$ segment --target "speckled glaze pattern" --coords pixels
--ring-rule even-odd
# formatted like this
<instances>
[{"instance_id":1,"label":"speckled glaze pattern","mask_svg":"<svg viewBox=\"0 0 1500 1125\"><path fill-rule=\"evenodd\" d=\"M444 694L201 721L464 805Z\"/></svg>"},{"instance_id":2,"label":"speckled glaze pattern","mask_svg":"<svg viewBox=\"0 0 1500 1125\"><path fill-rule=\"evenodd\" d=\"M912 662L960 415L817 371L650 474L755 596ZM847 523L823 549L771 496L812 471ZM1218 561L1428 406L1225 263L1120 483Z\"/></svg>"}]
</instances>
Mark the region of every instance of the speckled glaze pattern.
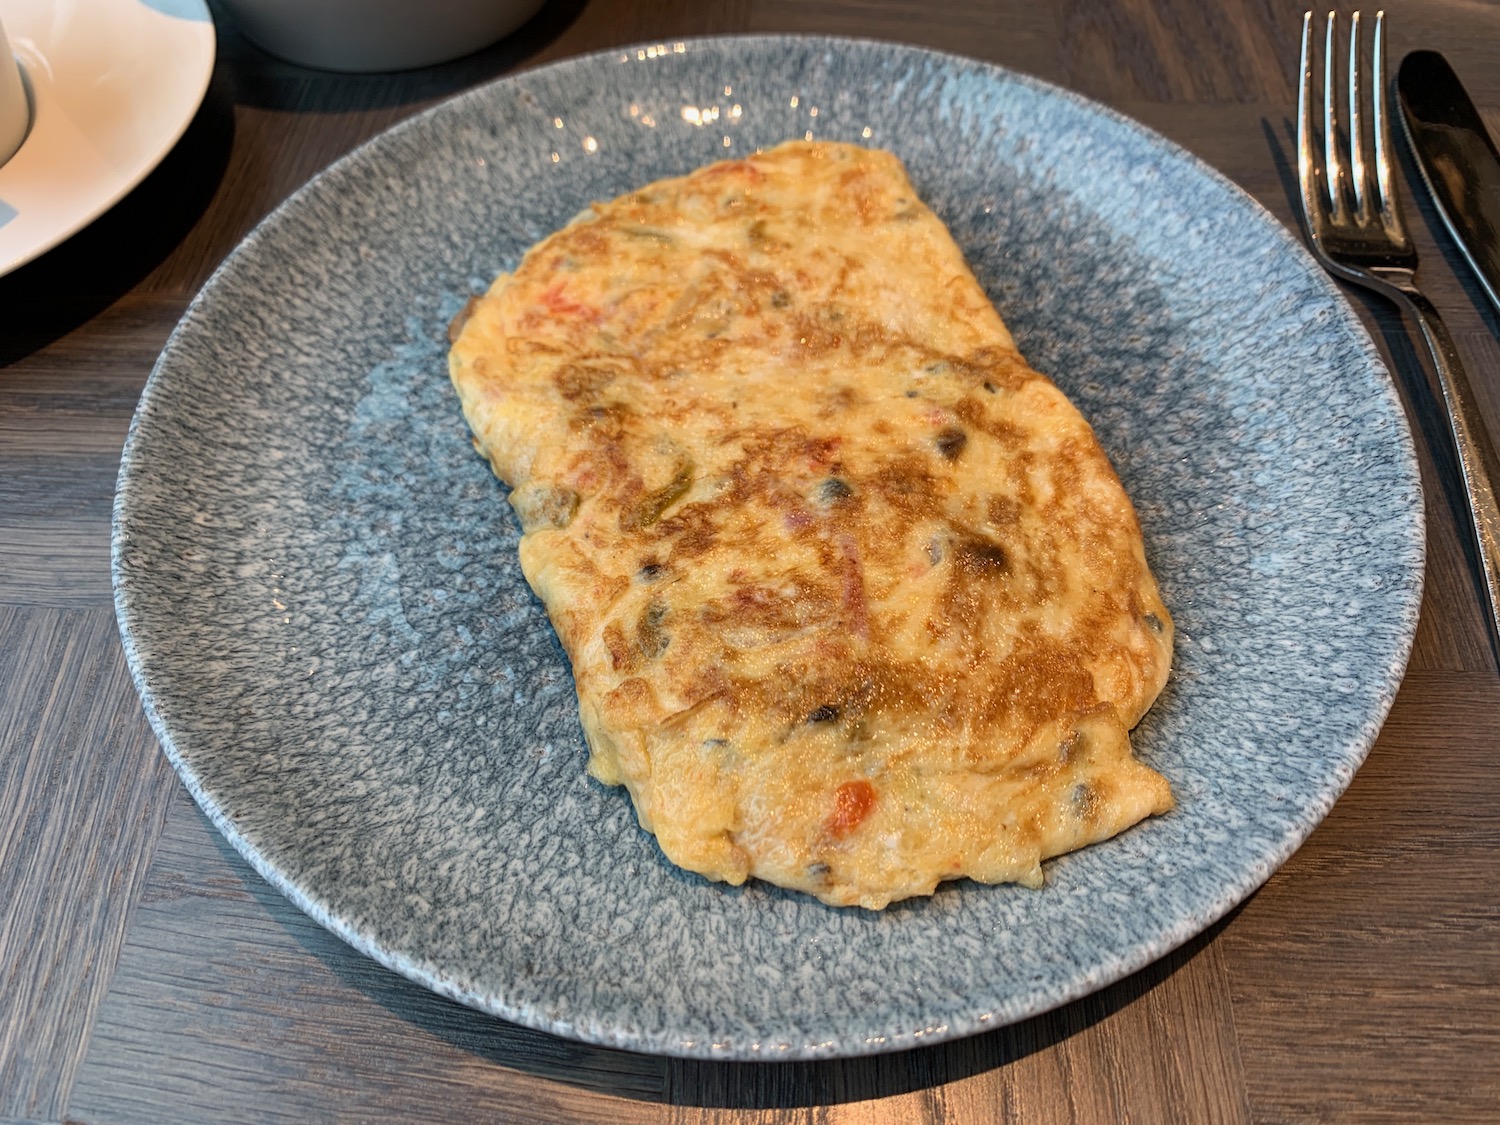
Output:
<instances>
[{"instance_id":1,"label":"speckled glaze pattern","mask_svg":"<svg viewBox=\"0 0 1500 1125\"><path fill-rule=\"evenodd\" d=\"M670 43L571 60L493 83L400 126L326 171L264 222L204 288L166 348L143 396L123 455L113 532L115 597L127 657L157 736L195 798L245 858L300 907L363 952L439 992L507 1019L598 1044L712 1059L785 1059L872 1053L973 1033L1065 1003L1134 971L1204 929L1261 884L1319 822L1360 765L1393 699L1414 635L1425 549L1418 475L1402 407L1370 341L1335 289L1284 229L1232 184L1141 126L1061 90L988 65L906 47L830 40L747 38ZM625 794L589 780L568 663L514 559L518 531L489 468L474 454L446 374L446 325L464 300L592 200L805 133L893 148L958 240L1034 366L1051 374L1093 423L1139 509L1150 558L1180 629L1174 676L1135 736L1140 755L1171 778L1180 807L1105 844L1048 864L1045 890L958 884L879 914L831 908L760 884L728 889L672 868L637 825Z\"/></svg>"}]
</instances>

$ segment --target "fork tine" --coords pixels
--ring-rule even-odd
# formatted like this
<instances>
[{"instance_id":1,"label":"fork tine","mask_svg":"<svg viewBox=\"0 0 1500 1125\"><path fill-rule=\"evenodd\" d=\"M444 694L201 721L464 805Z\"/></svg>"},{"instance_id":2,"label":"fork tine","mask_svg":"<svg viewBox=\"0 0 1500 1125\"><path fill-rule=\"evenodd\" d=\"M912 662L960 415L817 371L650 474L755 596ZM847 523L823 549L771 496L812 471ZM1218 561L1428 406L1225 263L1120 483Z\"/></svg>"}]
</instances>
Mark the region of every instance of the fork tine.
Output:
<instances>
[{"instance_id":1,"label":"fork tine","mask_svg":"<svg viewBox=\"0 0 1500 1125\"><path fill-rule=\"evenodd\" d=\"M1372 80L1374 87L1372 117L1375 169L1378 192L1377 206L1380 220L1398 239L1405 240L1405 231L1392 173L1390 125L1387 107L1387 62L1384 29L1384 10L1376 13L1372 58Z\"/></svg>"},{"instance_id":2,"label":"fork tine","mask_svg":"<svg viewBox=\"0 0 1500 1125\"><path fill-rule=\"evenodd\" d=\"M1417 324L1437 378L1463 480L1496 653L1500 654L1500 471L1500 457L1491 444L1458 352L1435 307L1416 285L1418 254L1404 230L1390 140L1384 11L1376 11L1371 64L1372 92L1369 123L1374 145L1374 183L1370 181L1364 137L1358 13L1351 20L1349 71L1350 154L1357 174L1357 216L1350 216L1335 106L1336 14L1329 11L1325 37L1322 161L1316 156L1313 134L1312 12L1304 13L1298 107L1298 176L1310 250L1331 274L1382 295L1396 303ZM1327 196L1317 180L1325 177Z\"/></svg>"},{"instance_id":3,"label":"fork tine","mask_svg":"<svg viewBox=\"0 0 1500 1125\"><path fill-rule=\"evenodd\" d=\"M1348 129L1350 156L1350 173L1356 217L1361 222L1368 221L1373 212L1369 177L1369 163L1365 138L1363 106L1364 90L1364 75L1361 63L1361 12L1351 13L1347 64L1348 106ZM1376 96L1380 93L1377 85Z\"/></svg>"},{"instance_id":4,"label":"fork tine","mask_svg":"<svg viewBox=\"0 0 1500 1125\"><path fill-rule=\"evenodd\" d=\"M1335 11L1329 11L1327 18L1324 54L1324 86L1323 97L1324 135L1323 142L1327 190L1334 223L1339 223L1347 220L1346 190L1347 174L1339 143L1336 101L1336 37L1337 19Z\"/></svg>"},{"instance_id":5,"label":"fork tine","mask_svg":"<svg viewBox=\"0 0 1500 1125\"><path fill-rule=\"evenodd\" d=\"M1313 121L1313 93L1314 85L1312 51L1312 11L1304 13L1301 46L1297 137L1298 153L1298 176L1302 199L1302 211L1311 236L1317 237L1317 222L1325 212L1322 193L1318 181L1318 169L1316 164Z\"/></svg>"}]
</instances>

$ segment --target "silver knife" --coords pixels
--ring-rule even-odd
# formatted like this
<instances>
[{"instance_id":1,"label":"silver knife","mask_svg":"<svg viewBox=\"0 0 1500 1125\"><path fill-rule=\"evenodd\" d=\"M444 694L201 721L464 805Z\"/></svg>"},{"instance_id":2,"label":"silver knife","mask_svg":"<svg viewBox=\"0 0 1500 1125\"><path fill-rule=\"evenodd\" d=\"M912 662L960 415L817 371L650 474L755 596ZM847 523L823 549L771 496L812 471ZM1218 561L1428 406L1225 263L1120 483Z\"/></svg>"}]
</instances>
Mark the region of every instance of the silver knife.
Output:
<instances>
[{"instance_id":1,"label":"silver knife","mask_svg":"<svg viewBox=\"0 0 1500 1125\"><path fill-rule=\"evenodd\" d=\"M1403 128L1425 184L1447 229L1456 241L1496 309L1500 313L1500 155L1473 103L1449 64L1439 52L1424 50L1408 53L1400 65L1396 84Z\"/></svg>"}]
</instances>

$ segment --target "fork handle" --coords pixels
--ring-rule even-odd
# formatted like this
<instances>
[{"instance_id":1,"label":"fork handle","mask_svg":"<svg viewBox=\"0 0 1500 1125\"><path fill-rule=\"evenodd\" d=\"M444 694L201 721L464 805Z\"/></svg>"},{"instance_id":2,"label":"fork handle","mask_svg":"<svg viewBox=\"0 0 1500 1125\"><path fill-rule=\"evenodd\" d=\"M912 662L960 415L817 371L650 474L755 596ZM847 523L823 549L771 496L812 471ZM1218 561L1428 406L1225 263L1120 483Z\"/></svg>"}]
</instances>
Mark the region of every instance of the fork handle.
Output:
<instances>
[{"instance_id":1,"label":"fork handle","mask_svg":"<svg viewBox=\"0 0 1500 1125\"><path fill-rule=\"evenodd\" d=\"M1467 375L1452 339L1438 312L1422 292L1404 287L1400 291L1427 344L1436 371L1466 491L1474 536L1481 562L1492 628L1492 642L1500 654L1500 500L1497 496L1497 484L1500 480L1500 464L1479 410Z\"/></svg>"}]
</instances>

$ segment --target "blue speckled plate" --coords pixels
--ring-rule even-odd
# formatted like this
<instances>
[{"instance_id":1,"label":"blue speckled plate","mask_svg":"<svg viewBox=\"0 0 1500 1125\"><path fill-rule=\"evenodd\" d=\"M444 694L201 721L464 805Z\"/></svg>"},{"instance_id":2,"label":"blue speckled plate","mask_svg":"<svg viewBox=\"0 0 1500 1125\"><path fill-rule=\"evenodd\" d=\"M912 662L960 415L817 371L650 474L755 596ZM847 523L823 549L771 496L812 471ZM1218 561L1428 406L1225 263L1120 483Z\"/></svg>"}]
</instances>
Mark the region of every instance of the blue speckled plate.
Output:
<instances>
[{"instance_id":1,"label":"blue speckled plate","mask_svg":"<svg viewBox=\"0 0 1500 1125\"><path fill-rule=\"evenodd\" d=\"M382 963L449 996L511 1020L591 1042L688 1056L775 1059L864 1054L974 1033L1059 1005L1130 973L1202 930L1256 888L1300 844L1351 780L1391 703L1415 630L1425 545L1417 471L1401 405L1361 325L1291 235L1235 187L1157 135L1073 95L991 66L905 47L826 40L757 38L699 41L595 55L524 73L454 100L386 134L315 179L256 230L199 295L164 352L144 394L123 456L114 529L115 597L128 660L161 744L202 806L251 864L309 914ZM836 909L761 885L727 889L671 868L636 824L625 795L588 780L568 664L515 562L516 527L486 466L473 452L445 371L445 326L467 297L589 202L712 160L808 133L891 147L958 240L1033 364L1052 375L1095 425L1139 509L1150 557L1180 630L1174 678L1135 736L1141 755L1171 778L1180 807L1108 843L1048 864L1044 891L960 884L879 914Z\"/></svg>"}]
</instances>

